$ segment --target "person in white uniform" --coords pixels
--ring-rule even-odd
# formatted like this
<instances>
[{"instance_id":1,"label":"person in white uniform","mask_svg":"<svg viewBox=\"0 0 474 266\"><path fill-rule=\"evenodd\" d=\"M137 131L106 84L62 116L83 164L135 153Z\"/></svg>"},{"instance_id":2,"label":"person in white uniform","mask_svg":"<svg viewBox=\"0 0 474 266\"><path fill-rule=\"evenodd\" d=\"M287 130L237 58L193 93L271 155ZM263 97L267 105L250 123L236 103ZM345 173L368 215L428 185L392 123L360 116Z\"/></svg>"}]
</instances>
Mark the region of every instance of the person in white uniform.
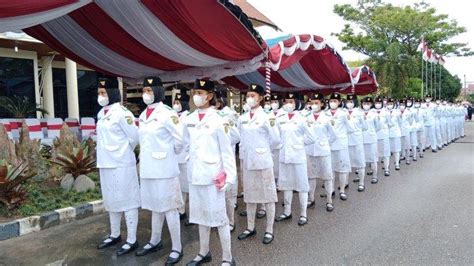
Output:
<instances>
[{"instance_id":1,"label":"person in white uniform","mask_svg":"<svg viewBox=\"0 0 474 266\"><path fill-rule=\"evenodd\" d=\"M349 121L349 113L341 107L342 96L336 91L329 96L329 107L331 108L324 113L330 120L330 122L336 134L336 140L331 145L331 150L332 168L334 173L334 177L339 176L339 195L340 199L345 201L348 198L345 190L348 186L348 177L351 170L351 165L348 144L348 135L355 131L354 126Z\"/></svg>"},{"instance_id":2,"label":"person in white uniform","mask_svg":"<svg viewBox=\"0 0 474 266\"><path fill-rule=\"evenodd\" d=\"M406 165L410 165L411 158L410 153L410 149L412 148L411 141L410 133L412 130L413 119L413 115L410 110L411 109L406 108L407 100L408 99L404 98L399 101L399 106L401 121L400 125L401 137L401 160L405 160Z\"/></svg>"},{"instance_id":3,"label":"person in white uniform","mask_svg":"<svg viewBox=\"0 0 474 266\"><path fill-rule=\"evenodd\" d=\"M400 170L400 164L401 142L401 114L399 110L395 108L396 106L396 100L390 97L387 104L387 108L391 122L391 126L389 128L390 150L394 157L395 170ZM385 170L390 172L390 168Z\"/></svg>"},{"instance_id":4,"label":"person in white uniform","mask_svg":"<svg viewBox=\"0 0 474 266\"><path fill-rule=\"evenodd\" d=\"M277 94L272 93L274 94L271 94L271 103L270 101L271 108L271 112L274 118L275 118L284 110L280 109L281 103L281 97ZM273 169L276 183L278 184L279 168L279 158L280 150L281 146L276 147L272 148L272 156L274 164ZM278 121L275 122L278 123Z\"/></svg>"},{"instance_id":5,"label":"person in white uniform","mask_svg":"<svg viewBox=\"0 0 474 266\"><path fill-rule=\"evenodd\" d=\"M373 97L365 97L362 101L363 117L366 122L367 126L367 130L363 131L364 149L365 160L369 170L366 175L372 175L371 183L374 184L378 183L378 164L377 136L377 132L380 126L377 111L373 107Z\"/></svg>"},{"instance_id":6,"label":"person in white uniform","mask_svg":"<svg viewBox=\"0 0 474 266\"><path fill-rule=\"evenodd\" d=\"M222 265L236 265L231 252L231 244L229 222L226 210L226 190L236 183L237 178L235 156L231 145L230 126L225 118L210 106L215 104L215 86L213 81L200 79L195 82L193 93L193 101L197 108L184 119L184 133L183 138L185 151L189 152L188 171L190 213L189 217L190 223L199 224L200 250L197 256L186 265L198 265L212 261L212 257L209 248L210 231L212 227L217 227L221 244L223 260Z\"/></svg>"},{"instance_id":7,"label":"person in white uniform","mask_svg":"<svg viewBox=\"0 0 474 266\"><path fill-rule=\"evenodd\" d=\"M426 145L425 149L429 147L431 147L432 152L435 153L437 152L437 140L436 135L435 112L435 105L432 101L432 97L428 94L425 98L425 103L422 104L422 108L423 108L425 113L424 118L425 133L426 141Z\"/></svg>"},{"instance_id":8,"label":"person in white uniform","mask_svg":"<svg viewBox=\"0 0 474 266\"><path fill-rule=\"evenodd\" d=\"M267 212L267 225L263 240L264 245L271 243L274 237L273 232L273 226L275 215L275 202L278 202L275 181L273 174L273 162L271 154L272 147L280 145L279 132L274 119L265 112L261 106L265 92L264 88L256 84L251 84L248 88L246 96L246 102L251 106L251 110L239 118L238 125L241 136L241 142L240 144L243 149L243 171L244 201L247 206L247 229L238 236L238 240L243 240L256 235L255 222L255 217L257 208L257 204L264 204Z\"/></svg>"},{"instance_id":9,"label":"person in white uniform","mask_svg":"<svg viewBox=\"0 0 474 266\"><path fill-rule=\"evenodd\" d=\"M180 173L179 178L182 195L183 201L183 205L179 209L180 216L180 220L185 220L184 225L189 227L189 221L187 216L186 209L189 192L189 187L187 173L187 163L189 156L187 152L183 149L178 155L178 161L179 169ZM184 130L183 121L189 113L189 96L186 91L186 88L180 87L180 93L175 94L175 99L173 104L173 108L177 113L180 121L179 125L182 131Z\"/></svg>"},{"instance_id":10,"label":"person in white uniform","mask_svg":"<svg viewBox=\"0 0 474 266\"><path fill-rule=\"evenodd\" d=\"M383 160L384 175L389 177L390 173L389 171L390 159L391 153L390 148L389 127L391 126L391 122L390 115L387 110L383 106L383 99L379 97L376 97L374 106L378 117L379 126L377 131L378 147L378 153L379 159Z\"/></svg>"},{"instance_id":11,"label":"person in white uniform","mask_svg":"<svg viewBox=\"0 0 474 266\"><path fill-rule=\"evenodd\" d=\"M285 99L284 111L277 116L277 124L279 127L282 146L280 150L279 162L279 172L278 187L284 194L284 212L274 220L278 223L292 218L291 207L293 195L293 190L298 192L300 207L300 217L298 223L301 226L307 224L308 219L306 215L309 187L307 168L307 162L305 154L305 146L314 143L314 137L308 126L305 118L297 111L295 111L296 106L300 106L298 100L298 94L290 92L286 94Z\"/></svg>"},{"instance_id":12,"label":"person in white uniform","mask_svg":"<svg viewBox=\"0 0 474 266\"><path fill-rule=\"evenodd\" d=\"M426 146L426 138L425 127L424 123L425 119L424 116L426 115L425 110L424 108L421 108L421 99L416 99L413 105L414 111L414 115L416 123L416 134L418 143L416 151L420 152L419 153L419 157L422 158L424 157L424 150ZM413 159L415 161L417 160L417 156L414 156Z\"/></svg>"},{"instance_id":13,"label":"person in white uniform","mask_svg":"<svg viewBox=\"0 0 474 266\"><path fill-rule=\"evenodd\" d=\"M366 165L365 156L364 143L363 132L367 130L367 123L364 118L364 114L357 106L357 97L353 94L348 94L345 103L347 113L348 111L350 123L353 125L354 131L348 135L349 157L350 157L351 167L355 172L358 176L353 180L358 182L358 191L362 193L365 189L365 169Z\"/></svg>"},{"instance_id":14,"label":"person in white uniform","mask_svg":"<svg viewBox=\"0 0 474 266\"><path fill-rule=\"evenodd\" d=\"M310 130L312 131L315 139L314 143L307 146L306 147L308 174L310 189L309 194L308 207L315 207L315 193L317 186L317 179L323 180L324 186L326 193L326 210L329 212L333 211L334 207L332 199L333 187L333 181L334 177L332 169L331 154L330 144L336 140L336 134L330 122L329 117L325 115L323 110L325 105L323 93L314 93L310 98L310 107L312 111L306 117Z\"/></svg>"},{"instance_id":15,"label":"person in white uniform","mask_svg":"<svg viewBox=\"0 0 474 266\"><path fill-rule=\"evenodd\" d=\"M166 219L172 242L172 250L165 264L172 265L178 263L183 255L180 231L180 222L178 209L183 205L179 177L178 155L182 149L182 129L179 124L179 119L176 111L163 103L165 96L165 90L159 77L146 77L143 82L143 100L147 107L141 114L139 118L140 164L140 186L142 208L152 211L151 238L148 244L136 252L136 256L143 256L162 248L161 237L163 224Z\"/></svg>"},{"instance_id":16,"label":"person in white uniform","mask_svg":"<svg viewBox=\"0 0 474 266\"><path fill-rule=\"evenodd\" d=\"M117 256L125 255L137 249L139 243L136 239L136 235L138 223L138 209L140 206L140 195L134 150L138 142L138 129L135 124L133 114L127 109L121 105L121 96L116 78L101 78L99 81L98 96L98 102L103 108L98 112L97 131L97 143L96 147L97 155L97 167L99 170L102 196L104 201L105 210L109 212L111 233L103 242L98 245L98 249L103 249L115 245L121 241L120 230L121 219L124 212L127 229L127 238L126 242L117 252Z\"/></svg>"},{"instance_id":17,"label":"person in white uniform","mask_svg":"<svg viewBox=\"0 0 474 266\"><path fill-rule=\"evenodd\" d=\"M410 140L412 161L417 161L418 154L417 149L418 143L419 143L417 131L419 126L418 124L417 109L413 107L414 101L414 97L409 97L411 98L406 98L406 108L411 114L411 125L409 134Z\"/></svg>"}]
</instances>

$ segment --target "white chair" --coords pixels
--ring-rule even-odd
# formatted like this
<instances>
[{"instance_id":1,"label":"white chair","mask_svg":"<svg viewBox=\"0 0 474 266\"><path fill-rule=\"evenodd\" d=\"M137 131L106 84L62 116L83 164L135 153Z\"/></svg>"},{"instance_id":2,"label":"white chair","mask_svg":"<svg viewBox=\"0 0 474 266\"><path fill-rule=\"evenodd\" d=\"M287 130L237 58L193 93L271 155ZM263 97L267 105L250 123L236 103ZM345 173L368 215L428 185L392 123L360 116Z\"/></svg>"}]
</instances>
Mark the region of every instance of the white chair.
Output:
<instances>
[{"instance_id":1,"label":"white chair","mask_svg":"<svg viewBox=\"0 0 474 266\"><path fill-rule=\"evenodd\" d=\"M44 139L43 133L41 127L41 125L39 119L33 118L28 118L30 119L25 119L25 122L28 127L29 131L29 135L30 139Z\"/></svg>"},{"instance_id":2,"label":"white chair","mask_svg":"<svg viewBox=\"0 0 474 266\"><path fill-rule=\"evenodd\" d=\"M52 145L54 139L59 138L60 134L60 131L63 125L63 120L60 118L49 118L47 121L48 134L47 135L48 137L42 140L41 143L47 145Z\"/></svg>"},{"instance_id":3,"label":"white chair","mask_svg":"<svg viewBox=\"0 0 474 266\"><path fill-rule=\"evenodd\" d=\"M66 117L65 122L68 126L72 133L75 134L79 140L81 136L80 131L80 125L78 119L74 118L67 118Z\"/></svg>"},{"instance_id":4,"label":"white chair","mask_svg":"<svg viewBox=\"0 0 474 266\"><path fill-rule=\"evenodd\" d=\"M85 118L81 118L81 125L80 125L82 140L84 140L88 138L96 139L96 126L94 118L86 117Z\"/></svg>"}]
</instances>

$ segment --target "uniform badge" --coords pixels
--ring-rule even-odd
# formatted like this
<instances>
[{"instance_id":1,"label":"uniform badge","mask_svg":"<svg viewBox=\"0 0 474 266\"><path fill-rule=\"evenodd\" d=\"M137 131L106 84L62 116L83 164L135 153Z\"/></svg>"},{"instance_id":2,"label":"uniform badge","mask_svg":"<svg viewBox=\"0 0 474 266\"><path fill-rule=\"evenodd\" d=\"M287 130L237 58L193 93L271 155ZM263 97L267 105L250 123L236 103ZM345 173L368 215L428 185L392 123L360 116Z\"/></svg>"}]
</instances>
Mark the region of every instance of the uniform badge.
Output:
<instances>
[{"instance_id":1,"label":"uniform badge","mask_svg":"<svg viewBox=\"0 0 474 266\"><path fill-rule=\"evenodd\" d=\"M132 125L133 121L132 117L128 116L125 117L128 124L131 125Z\"/></svg>"},{"instance_id":2,"label":"uniform badge","mask_svg":"<svg viewBox=\"0 0 474 266\"><path fill-rule=\"evenodd\" d=\"M224 128L226 135L229 131L229 124L225 123L227 124L224 124Z\"/></svg>"},{"instance_id":3,"label":"uniform badge","mask_svg":"<svg viewBox=\"0 0 474 266\"><path fill-rule=\"evenodd\" d=\"M275 118L271 118L269 119L270 121L270 126L273 127L275 126Z\"/></svg>"},{"instance_id":4,"label":"uniform badge","mask_svg":"<svg viewBox=\"0 0 474 266\"><path fill-rule=\"evenodd\" d=\"M205 81L201 80L200 83L201 86L204 86L205 85Z\"/></svg>"},{"instance_id":5,"label":"uniform badge","mask_svg":"<svg viewBox=\"0 0 474 266\"><path fill-rule=\"evenodd\" d=\"M335 120L333 119L331 119L331 125L334 126L335 126Z\"/></svg>"},{"instance_id":6,"label":"uniform badge","mask_svg":"<svg viewBox=\"0 0 474 266\"><path fill-rule=\"evenodd\" d=\"M100 81L101 86L105 86L105 81Z\"/></svg>"},{"instance_id":7,"label":"uniform badge","mask_svg":"<svg viewBox=\"0 0 474 266\"><path fill-rule=\"evenodd\" d=\"M172 121L176 126L179 122L179 118L176 116L171 116Z\"/></svg>"},{"instance_id":8,"label":"uniform badge","mask_svg":"<svg viewBox=\"0 0 474 266\"><path fill-rule=\"evenodd\" d=\"M152 84L153 83L153 79L147 79L148 84Z\"/></svg>"}]
</instances>

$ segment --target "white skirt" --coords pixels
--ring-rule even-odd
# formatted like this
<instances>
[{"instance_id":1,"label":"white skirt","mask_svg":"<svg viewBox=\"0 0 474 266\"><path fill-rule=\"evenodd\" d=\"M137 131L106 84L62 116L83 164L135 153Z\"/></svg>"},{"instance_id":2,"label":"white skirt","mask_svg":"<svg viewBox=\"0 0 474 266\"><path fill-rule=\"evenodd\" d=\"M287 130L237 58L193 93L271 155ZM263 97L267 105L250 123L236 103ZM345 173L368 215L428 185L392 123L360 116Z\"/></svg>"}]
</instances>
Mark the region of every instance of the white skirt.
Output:
<instances>
[{"instance_id":1,"label":"white skirt","mask_svg":"<svg viewBox=\"0 0 474 266\"><path fill-rule=\"evenodd\" d=\"M136 166L130 166L132 167L114 168L99 168L101 189L105 210L111 212L121 212L135 209L140 207L140 188L137 173Z\"/></svg>"},{"instance_id":2,"label":"white skirt","mask_svg":"<svg viewBox=\"0 0 474 266\"><path fill-rule=\"evenodd\" d=\"M409 149L411 148L410 135L406 135L408 136L402 136L401 139L401 145L402 149Z\"/></svg>"},{"instance_id":3,"label":"white skirt","mask_svg":"<svg viewBox=\"0 0 474 266\"><path fill-rule=\"evenodd\" d=\"M178 163L180 172L179 179L181 190L184 193L189 193L189 186L187 174L187 165L186 163L180 164L182 163Z\"/></svg>"},{"instance_id":4,"label":"white skirt","mask_svg":"<svg viewBox=\"0 0 474 266\"><path fill-rule=\"evenodd\" d=\"M378 144L378 154L379 158L382 157L390 157L391 153L390 148L390 140L387 138L383 138L385 139L378 139L377 146Z\"/></svg>"},{"instance_id":5,"label":"white skirt","mask_svg":"<svg viewBox=\"0 0 474 266\"><path fill-rule=\"evenodd\" d=\"M365 152L363 143L361 143L354 146L349 146L349 151L350 163L352 168L364 168L365 166Z\"/></svg>"},{"instance_id":6,"label":"white skirt","mask_svg":"<svg viewBox=\"0 0 474 266\"><path fill-rule=\"evenodd\" d=\"M365 159L366 163L374 163L378 162L378 156L377 143L365 143L364 146L365 155Z\"/></svg>"},{"instance_id":7,"label":"white skirt","mask_svg":"<svg viewBox=\"0 0 474 266\"><path fill-rule=\"evenodd\" d=\"M246 170L247 168L244 163L243 179L244 203L265 203L276 202L278 201L276 189L275 179L273 173L273 168L266 169L262 170Z\"/></svg>"},{"instance_id":8,"label":"white skirt","mask_svg":"<svg viewBox=\"0 0 474 266\"><path fill-rule=\"evenodd\" d=\"M401 150L401 137L396 137L394 138L390 138L390 148L391 152L400 152Z\"/></svg>"},{"instance_id":9,"label":"white skirt","mask_svg":"<svg viewBox=\"0 0 474 266\"><path fill-rule=\"evenodd\" d=\"M342 150L335 150L331 151L331 156L332 168L334 172L341 173L350 173L351 171L351 165L350 160L349 153L348 149L344 149Z\"/></svg>"},{"instance_id":10,"label":"white skirt","mask_svg":"<svg viewBox=\"0 0 474 266\"><path fill-rule=\"evenodd\" d=\"M278 180L278 188L281 190L294 190L300 192L309 192L309 185L307 169L307 163L295 164L288 164L280 162L279 165L280 174Z\"/></svg>"},{"instance_id":11,"label":"white skirt","mask_svg":"<svg viewBox=\"0 0 474 266\"><path fill-rule=\"evenodd\" d=\"M177 209L182 207L184 203L182 197L179 179L177 176L173 178L157 179L141 179L141 189L140 187L141 195L141 199L142 209L146 209L155 212L165 212L170 210Z\"/></svg>"},{"instance_id":12,"label":"white skirt","mask_svg":"<svg viewBox=\"0 0 474 266\"><path fill-rule=\"evenodd\" d=\"M324 180L332 180L333 178L333 173L331 160L331 156L329 155L327 156L319 156L315 157L311 156L307 156L307 160L308 176L309 179L314 179L318 178Z\"/></svg>"},{"instance_id":13,"label":"white skirt","mask_svg":"<svg viewBox=\"0 0 474 266\"><path fill-rule=\"evenodd\" d=\"M410 132L410 145L413 146L418 146L418 143L417 132Z\"/></svg>"},{"instance_id":14,"label":"white skirt","mask_svg":"<svg viewBox=\"0 0 474 266\"><path fill-rule=\"evenodd\" d=\"M210 227L219 227L228 224L228 219L226 211L226 207L225 192L219 191L214 184L210 185L197 185L189 184L189 207L190 211L189 216L189 222Z\"/></svg>"}]
</instances>

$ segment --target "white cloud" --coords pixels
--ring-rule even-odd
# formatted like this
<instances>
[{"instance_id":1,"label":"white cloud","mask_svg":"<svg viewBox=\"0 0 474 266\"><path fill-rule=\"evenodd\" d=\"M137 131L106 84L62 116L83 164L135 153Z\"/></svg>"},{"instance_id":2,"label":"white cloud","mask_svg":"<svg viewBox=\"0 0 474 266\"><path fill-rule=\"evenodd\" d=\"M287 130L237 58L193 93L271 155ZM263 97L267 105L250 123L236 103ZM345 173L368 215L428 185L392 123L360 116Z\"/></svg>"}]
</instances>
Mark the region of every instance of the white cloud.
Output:
<instances>
[{"instance_id":1,"label":"white cloud","mask_svg":"<svg viewBox=\"0 0 474 266\"><path fill-rule=\"evenodd\" d=\"M345 59L347 61L362 60L364 56L354 51L342 51L343 44L330 34L336 32L338 32L343 28L344 22L340 17L333 13L333 5L346 3L355 4L357 0L336 0L332 1L326 0L293 0L289 1L277 0L249 0L250 3L268 17L281 28L284 32L276 32L269 28L258 28L263 38L271 38L282 35L286 33L297 34L309 33L318 35L323 37L335 46ZM474 10L474 2L462 0L452 0L448 1L438 0L428 0L427 2L432 6L436 8L439 13L448 14L450 19L455 19L459 25L466 27L467 32L453 39L452 42L468 42L471 49L474 49L474 20L472 16L472 10ZM458 75L462 79L465 74L468 82L470 81L474 82L474 57L448 57L445 66L452 74ZM399 0L384 0L395 5L409 5L421 1Z\"/></svg>"}]
</instances>

